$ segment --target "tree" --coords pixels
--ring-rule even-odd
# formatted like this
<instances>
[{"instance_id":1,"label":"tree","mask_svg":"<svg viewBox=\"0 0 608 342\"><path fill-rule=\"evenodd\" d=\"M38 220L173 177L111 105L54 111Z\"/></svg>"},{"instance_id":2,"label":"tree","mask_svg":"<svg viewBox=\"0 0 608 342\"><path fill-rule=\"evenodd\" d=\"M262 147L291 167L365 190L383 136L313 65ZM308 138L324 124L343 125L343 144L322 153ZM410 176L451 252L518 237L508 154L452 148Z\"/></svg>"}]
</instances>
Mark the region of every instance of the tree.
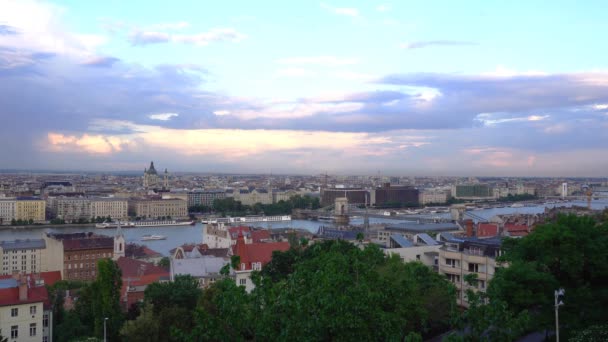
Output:
<instances>
[{"instance_id":1,"label":"tree","mask_svg":"<svg viewBox=\"0 0 608 342\"><path fill-rule=\"evenodd\" d=\"M170 259L168 257L164 257L160 259L158 263L158 266L162 267L166 269L169 269L170 267Z\"/></svg>"},{"instance_id":2,"label":"tree","mask_svg":"<svg viewBox=\"0 0 608 342\"><path fill-rule=\"evenodd\" d=\"M153 312L153 306L151 305L141 310L140 315L135 320L126 322L120 331L120 335L124 341L140 342L144 342L148 341L153 342L161 341L161 335L159 323Z\"/></svg>"},{"instance_id":3,"label":"tree","mask_svg":"<svg viewBox=\"0 0 608 342\"><path fill-rule=\"evenodd\" d=\"M106 323L108 335L112 341L118 338L120 329L124 320L123 314L120 307L120 291L122 284L121 275L121 271L116 262L110 259L99 259L97 266L97 277L95 281L81 290L81 294L75 309L83 325L92 328L94 335L99 337L103 336L104 318L108 318Z\"/></svg>"},{"instance_id":4,"label":"tree","mask_svg":"<svg viewBox=\"0 0 608 342\"><path fill-rule=\"evenodd\" d=\"M569 323L561 328L560 332L566 339L571 332L608 321L608 312L604 309L608 304L608 292L604 290L608 279L608 223L598 224L590 217L565 216L561 215L553 222L538 226L527 236L521 239L509 239L503 242L504 254L501 259L511 265L507 268L498 270L488 289L490 300L499 300L505 302L514 313L526 310L535 317L533 321L538 322L537 329L553 329L553 291L560 287L566 290L565 305L560 308L560 321Z\"/></svg>"},{"instance_id":5,"label":"tree","mask_svg":"<svg viewBox=\"0 0 608 342\"><path fill-rule=\"evenodd\" d=\"M2 334L2 330L0 328L0 342L8 342L8 338L3 336Z\"/></svg>"}]
</instances>

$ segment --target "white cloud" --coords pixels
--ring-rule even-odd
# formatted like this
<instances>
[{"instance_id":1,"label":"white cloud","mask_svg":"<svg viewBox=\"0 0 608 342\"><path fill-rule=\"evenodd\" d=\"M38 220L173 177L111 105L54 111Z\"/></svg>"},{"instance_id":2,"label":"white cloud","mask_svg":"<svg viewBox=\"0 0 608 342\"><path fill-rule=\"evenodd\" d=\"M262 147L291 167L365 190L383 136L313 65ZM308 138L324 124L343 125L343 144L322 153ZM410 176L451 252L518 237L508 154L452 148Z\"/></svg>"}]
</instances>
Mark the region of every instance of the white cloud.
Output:
<instances>
[{"instance_id":1,"label":"white cloud","mask_svg":"<svg viewBox=\"0 0 608 342\"><path fill-rule=\"evenodd\" d=\"M352 58L342 58L334 56L310 56L306 57L297 57L283 58L275 61L280 64L297 65L316 65L333 67L336 66L350 65L357 64L359 60Z\"/></svg>"},{"instance_id":2,"label":"white cloud","mask_svg":"<svg viewBox=\"0 0 608 342\"><path fill-rule=\"evenodd\" d=\"M388 5L386 4L382 4L378 6L377 5L376 10L379 12L386 12L390 10L392 8Z\"/></svg>"},{"instance_id":3,"label":"white cloud","mask_svg":"<svg viewBox=\"0 0 608 342\"><path fill-rule=\"evenodd\" d=\"M152 114L148 116L150 119L155 120L164 121L168 121L175 117L179 116L179 114L175 113L161 113L159 114Z\"/></svg>"},{"instance_id":4,"label":"white cloud","mask_svg":"<svg viewBox=\"0 0 608 342\"><path fill-rule=\"evenodd\" d=\"M341 15L353 17L357 17L360 15L359 10L355 8L345 7L334 7L330 5L323 3L321 3L321 8L325 9L338 15Z\"/></svg>"},{"instance_id":5,"label":"white cloud","mask_svg":"<svg viewBox=\"0 0 608 342\"><path fill-rule=\"evenodd\" d=\"M218 110L213 112L214 115L219 116L229 115L231 112L227 110Z\"/></svg>"},{"instance_id":6,"label":"white cloud","mask_svg":"<svg viewBox=\"0 0 608 342\"><path fill-rule=\"evenodd\" d=\"M129 41L134 45L143 45L159 43L174 42L204 46L212 42L219 42L224 41L239 42L247 37L243 34L232 28L213 28L208 31L195 34L172 34L164 32L139 30L133 31L129 36Z\"/></svg>"}]
</instances>

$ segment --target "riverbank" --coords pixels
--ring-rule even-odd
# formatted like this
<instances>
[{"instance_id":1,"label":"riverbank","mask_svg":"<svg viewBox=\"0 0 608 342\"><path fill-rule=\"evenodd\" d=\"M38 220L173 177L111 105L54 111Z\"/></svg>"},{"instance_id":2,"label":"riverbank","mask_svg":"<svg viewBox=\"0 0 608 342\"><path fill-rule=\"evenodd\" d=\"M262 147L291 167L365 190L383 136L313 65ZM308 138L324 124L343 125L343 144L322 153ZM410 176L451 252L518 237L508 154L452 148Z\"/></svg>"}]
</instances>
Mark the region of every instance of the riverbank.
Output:
<instances>
[{"instance_id":1,"label":"riverbank","mask_svg":"<svg viewBox=\"0 0 608 342\"><path fill-rule=\"evenodd\" d=\"M40 229L70 228L85 227L83 228L90 227L94 227L94 224L88 223L83 224L44 224L22 225L14 225L0 226L0 230L19 230Z\"/></svg>"}]
</instances>

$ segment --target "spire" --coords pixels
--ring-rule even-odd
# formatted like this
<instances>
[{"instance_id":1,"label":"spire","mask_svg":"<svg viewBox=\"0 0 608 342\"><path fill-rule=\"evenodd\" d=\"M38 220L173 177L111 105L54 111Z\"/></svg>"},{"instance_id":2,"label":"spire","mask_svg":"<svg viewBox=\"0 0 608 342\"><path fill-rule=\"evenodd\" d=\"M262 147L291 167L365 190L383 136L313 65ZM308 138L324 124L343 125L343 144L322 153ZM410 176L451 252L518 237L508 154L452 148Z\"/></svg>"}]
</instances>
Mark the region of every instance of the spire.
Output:
<instances>
[{"instance_id":1,"label":"spire","mask_svg":"<svg viewBox=\"0 0 608 342\"><path fill-rule=\"evenodd\" d=\"M124 236L121 228L120 221L121 220L117 220L117 228L115 236Z\"/></svg>"},{"instance_id":2,"label":"spire","mask_svg":"<svg viewBox=\"0 0 608 342\"><path fill-rule=\"evenodd\" d=\"M120 221L121 220L117 220L117 229L114 238L114 247L113 260L118 260L118 258L126 256L125 255L125 251L126 245L124 236L121 228Z\"/></svg>"}]
</instances>

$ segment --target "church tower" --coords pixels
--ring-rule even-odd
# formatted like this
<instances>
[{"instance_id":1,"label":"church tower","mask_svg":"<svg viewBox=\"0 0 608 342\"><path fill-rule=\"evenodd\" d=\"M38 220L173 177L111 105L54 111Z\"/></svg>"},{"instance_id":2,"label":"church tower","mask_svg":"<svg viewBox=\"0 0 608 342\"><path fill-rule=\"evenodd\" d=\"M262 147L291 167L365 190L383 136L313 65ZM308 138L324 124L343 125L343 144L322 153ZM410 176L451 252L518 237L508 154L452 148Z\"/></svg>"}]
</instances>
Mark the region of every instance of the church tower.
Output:
<instances>
[{"instance_id":1,"label":"church tower","mask_svg":"<svg viewBox=\"0 0 608 342\"><path fill-rule=\"evenodd\" d=\"M116 233L114 237L114 243L113 260L117 260L121 257L125 257L125 239L120 225L120 221L118 221L117 224L117 228Z\"/></svg>"}]
</instances>

